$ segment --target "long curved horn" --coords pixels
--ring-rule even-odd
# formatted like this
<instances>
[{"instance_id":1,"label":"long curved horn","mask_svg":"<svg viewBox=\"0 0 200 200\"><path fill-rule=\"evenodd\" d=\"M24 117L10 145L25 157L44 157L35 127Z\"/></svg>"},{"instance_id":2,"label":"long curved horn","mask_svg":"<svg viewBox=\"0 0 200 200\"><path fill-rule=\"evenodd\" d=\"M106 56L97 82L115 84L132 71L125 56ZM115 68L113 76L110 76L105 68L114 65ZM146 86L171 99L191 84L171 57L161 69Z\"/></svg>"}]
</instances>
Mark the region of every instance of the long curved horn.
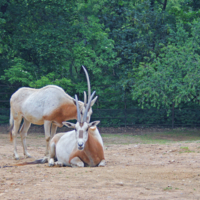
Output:
<instances>
[{"instance_id":1,"label":"long curved horn","mask_svg":"<svg viewBox=\"0 0 200 200\"><path fill-rule=\"evenodd\" d=\"M75 96L76 103L77 111L77 121L80 122L81 122L81 120L80 113L78 99L76 94Z\"/></svg>"},{"instance_id":2,"label":"long curved horn","mask_svg":"<svg viewBox=\"0 0 200 200\"><path fill-rule=\"evenodd\" d=\"M87 95L85 91L84 92L84 104L85 108L87 104Z\"/></svg>"},{"instance_id":3,"label":"long curved horn","mask_svg":"<svg viewBox=\"0 0 200 200\"><path fill-rule=\"evenodd\" d=\"M87 81L88 89L88 101L89 101L91 94L91 89L89 76L87 71L83 65L82 66L82 67L85 73Z\"/></svg>"},{"instance_id":4,"label":"long curved horn","mask_svg":"<svg viewBox=\"0 0 200 200\"><path fill-rule=\"evenodd\" d=\"M86 122L87 120L87 115L89 108L90 108L92 99L96 91L94 91L90 97L90 98L87 104L84 114L83 118L83 122Z\"/></svg>"}]
</instances>

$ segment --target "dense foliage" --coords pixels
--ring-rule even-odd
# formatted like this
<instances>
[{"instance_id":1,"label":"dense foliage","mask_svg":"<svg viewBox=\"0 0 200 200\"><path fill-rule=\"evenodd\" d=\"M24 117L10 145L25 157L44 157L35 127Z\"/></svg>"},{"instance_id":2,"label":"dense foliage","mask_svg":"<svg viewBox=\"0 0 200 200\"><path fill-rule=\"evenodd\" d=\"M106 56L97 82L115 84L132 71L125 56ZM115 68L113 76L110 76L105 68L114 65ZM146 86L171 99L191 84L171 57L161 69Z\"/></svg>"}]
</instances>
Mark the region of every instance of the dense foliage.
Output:
<instances>
[{"instance_id":1,"label":"dense foliage","mask_svg":"<svg viewBox=\"0 0 200 200\"><path fill-rule=\"evenodd\" d=\"M59 85L72 96L76 93L82 98L83 91L87 89L86 80L81 65L86 67L90 76L92 89L97 91L99 98L96 106L101 109L110 108L114 109L133 108L166 108L169 114L170 109L176 107L199 108L200 92L200 2L196 0L98 0L23 0L0 0L0 84L7 87L0 87L1 99L1 108L10 107L4 102L19 87L26 86L38 88L50 84Z\"/></svg>"}]
</instances>

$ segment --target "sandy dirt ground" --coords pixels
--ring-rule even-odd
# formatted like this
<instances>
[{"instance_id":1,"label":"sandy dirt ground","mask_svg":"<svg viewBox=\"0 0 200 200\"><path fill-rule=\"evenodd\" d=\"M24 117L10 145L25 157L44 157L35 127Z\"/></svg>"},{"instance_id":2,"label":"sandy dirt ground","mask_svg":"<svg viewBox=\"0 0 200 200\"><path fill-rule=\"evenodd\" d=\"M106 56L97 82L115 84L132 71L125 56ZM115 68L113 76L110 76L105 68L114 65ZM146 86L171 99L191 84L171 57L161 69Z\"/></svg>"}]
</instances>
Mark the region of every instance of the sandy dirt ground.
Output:
<instances>
[{"instance_id":1,"label":"sandy dirt ground","mask_svg":"<svg viewBox=\"0 0 200 200\"><path fill-rule=\"evenodd\" d=\"M0 199L92 199L136 199L144 200L149 199L158 200L189 199L200 199L200 142L179 142L167 144L138 144L137 141L131 140L130 137L124 137L123 140L118 137L104 137L106 163L106 167L98 168L93 168L87 167L83 168L57 167L50 168L47 164L20 166L1 168L5 165L12 165L16 163L21 163L27 161L32 161L43 157L45 150L45 140L43 134L30 134L27 139L28 149L33 158L25 159L23 158L20 138L18 138L18 152L20 156L20 160L16 161L13 158L13 146L9 141L8 134L0 134Z\"/></svg>"}]
</instances>

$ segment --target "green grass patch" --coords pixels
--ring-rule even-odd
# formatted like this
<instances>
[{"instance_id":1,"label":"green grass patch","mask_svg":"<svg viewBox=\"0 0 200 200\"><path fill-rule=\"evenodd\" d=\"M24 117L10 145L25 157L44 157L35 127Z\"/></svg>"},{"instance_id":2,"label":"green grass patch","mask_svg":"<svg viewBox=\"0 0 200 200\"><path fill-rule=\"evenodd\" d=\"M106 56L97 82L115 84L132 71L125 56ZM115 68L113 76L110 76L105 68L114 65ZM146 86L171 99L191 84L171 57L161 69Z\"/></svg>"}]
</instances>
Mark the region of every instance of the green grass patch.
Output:
<instances>
[{"instance_id":1,"label":"green grass patch","mask_svg":"<svg viewBox=\"0 0 200 200\"><path fill-rule=\"evenodd\" d=\"M121 138L134 137L132 135L128 134L102 134L100 135L104 138L111 138L116 137Z\"/></svg>"},{"instance_id":2,"label":"green grass patch","mask_svg":"<svg viewBox=\"0 0 200 200\"><path fill-rule=\"evenodd\" d=\"M163 189L165 191L172 190L172 187L170 186L167 187Z\"/></svg>"},{"instance_id":3,"label":"green grass patch","mask_svg":"<svg viewBox=\"0 0 200 200\"><path fill-rule=\"evenodd\" d=\"M181 149L189 151L188 150L190 149L187 147L180 147Z\"/></svg>"},{"instance_id":4,"label":"green grass patch","mask_svg":"<svg viewBox=\"0 0 200 200\"><path fill-rule=\"evenodd\" d=\"M137 139L141 139L141 143L146 144L164 144L174 142L174 141L169 138L161 137L161 135L157 133L153 133L155 134L147 134L139 136L137 136Z\"/></svg>"},{"instance_id":5,"label":"green grass patch","mask_svg":"<svg viewBox=\"0 0 200 200\"><path fill-rule=\"evenodd\" d=\"M175 130L171 130L162 132L157 132L147 133L139 135L123 134L102 134L102 135L104 142L104 143L111 144L130 144L134 143L149 144L165 144L177 142L183 142L185 143L194 142L194 141L198 143L200 142L200 134L198 130L194 130L176 129ZM188 150L187 152L193 152L189 150Z\"/></svg>"},{"instance_id":6,"label":"green grass patch","mask_svg":"<svg viewBox=\"0 0 200 200\"><path fill-rule=\"evenodd\" d=\"M192 151L187 147L180 147L181 151L178 152L181 153L194 153L196 151Z\"/></svg>"}]
</instances>

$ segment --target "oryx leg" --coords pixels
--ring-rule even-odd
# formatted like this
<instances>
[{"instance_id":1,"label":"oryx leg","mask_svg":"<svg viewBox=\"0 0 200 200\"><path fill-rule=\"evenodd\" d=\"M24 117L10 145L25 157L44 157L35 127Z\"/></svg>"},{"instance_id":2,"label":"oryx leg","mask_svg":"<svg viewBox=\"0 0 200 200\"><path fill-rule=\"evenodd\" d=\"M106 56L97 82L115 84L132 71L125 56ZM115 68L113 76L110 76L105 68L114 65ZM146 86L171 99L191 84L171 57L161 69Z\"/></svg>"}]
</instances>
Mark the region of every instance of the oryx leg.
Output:
<instances>
[{"instance_id":1,"label":"oryx leg","mask_svg":"<svg viewBox=\"0 0 200 200\"><path fill-rule=\"evenodd\" d=\"M53 166L55 165L54 161L56 157L56 145L57 143L60 139L65 133L59 133L57 134L51 139L49 149L49 166Z\"/></svg>"},{"instance_id":2,"label":"oryx leg","mask_svg":"<svg viewBox=\"0 0 200 200\"><path fill-rule=\"evenodd\" d=\"M84 163L81 161L79 157L73 157L75 158L71 159L70 163L72 167L84 167Z\"/></svg>"},{"instance_id":3,"label":"oryx leg","mask_svg":"<svg viewBox=\"0 0 200 200\"><path fill-rule=\"evenodd\" d=\"M22 119L21 115L20 117L17 117L19 118L14 120L14 125L12 131L13 142L14 150L14 154L13 155L16 160L20 159L19 158L18 154L17 153L17 140L16 142L17 138L17 135L20 125Z\"/></svg>"},{"instance_id":4,"label":"oryx leg","mask_svg":"<svg viewBox=\"0 0 200 200\"><path fill-rule=\"evenodd\" d=\"M20 130L21 139L23 148L24 155L26 158L30 158L31 157L29 153L27 151L26 139L28 130L30 127L31 123L25 119L24 120L23 124Z\"/></svg>"},{"instance_id":5,"label":"oryx leg","mask_svg":"<svg viewBox=\"0 0 200 200\"><path fill-rule=\"evenodd\" d=\"M50 146L49 157L49 166L54 166L55 164L54 160L55 156L55 144L52 140L52 142L50 142Z\"/></svg>"},{"instance_id":6,"label":"oryx leg","mask_svg":"<svg viewBox=\"0 0 200 200\"><path fill-rule=\"evenodd\" d=\"M48 152L49 146L49 142L51 138L50 132L51 130L51 121L44 121L44 128L45 132L46 146L45 156L48 156L49 150Z\"/></svg>"},{"instance_id":7,"label":"oryx leg","mask_svg":"<svg viewBox=\"0 0 200 200\"><path fill-rule=\"evenodd\" d=\"M98 165L98 167L104 167L105 165L105 160L102 160Z\"/></svg>"},{"instance_id":8,"label":"oryx leg","mask_svg":"<svg viewBox=\"0 0 200 200\"><path fill-rule=\"evenodd\" d=\"M54 124L52 124L51 129L51 138L53 138L56 132L57 128L58 127Z\"/></svg>"}]
</instances>

